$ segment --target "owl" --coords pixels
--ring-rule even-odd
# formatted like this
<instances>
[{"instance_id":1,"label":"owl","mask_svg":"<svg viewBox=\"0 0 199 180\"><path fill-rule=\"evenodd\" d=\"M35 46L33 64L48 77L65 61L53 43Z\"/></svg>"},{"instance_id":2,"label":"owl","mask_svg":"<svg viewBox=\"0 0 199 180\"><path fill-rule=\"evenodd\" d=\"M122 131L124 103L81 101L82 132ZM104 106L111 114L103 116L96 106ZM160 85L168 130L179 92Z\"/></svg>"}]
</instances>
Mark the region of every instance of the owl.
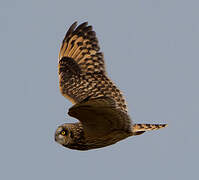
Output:
<instances>
[{"instance_id":1,"label":"owl","mask_svg":"<svg viewBox=\"0 0 199 180\"><path fill-rule=\"evenodd\" d=\"M95 31L93 29L86 21L77 27L77 21L70 26L63 40L59 54L58 63L59 87L62 95L72 102L74 105L69 110L68 114L73 117L79 120L77 123L66 123L58 127L55 133L55 141L67 148L78 150L87 150L105 147L116 143L128 137L142 134L147 131L159 129L167 126L167 124L137 124L133 123L128 113L126 102L122 93L107 75L105 67L104 58L99 46Z\"/></svg>"}]
</instances>

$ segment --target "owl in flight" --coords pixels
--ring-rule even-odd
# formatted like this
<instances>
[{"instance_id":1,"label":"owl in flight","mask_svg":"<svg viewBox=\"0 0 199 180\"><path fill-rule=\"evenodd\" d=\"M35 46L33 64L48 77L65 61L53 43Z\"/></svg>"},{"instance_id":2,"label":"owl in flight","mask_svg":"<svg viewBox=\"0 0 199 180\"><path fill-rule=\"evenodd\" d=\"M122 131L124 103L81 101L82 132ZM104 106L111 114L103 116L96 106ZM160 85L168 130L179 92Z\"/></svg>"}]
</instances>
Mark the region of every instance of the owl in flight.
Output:
<instances>
[{"instance_id":1,"label":"owl in flight","mask_svg":"<svg viewBox=\"0 0 199 180\"><path fill-rule=\"evenodd\" d=\"M69 110L68 114L73 117L77 118L80 121L76 123L66 123L58 127L55 133L55 141L67 148L79 150L88 150L108 146L113 144L128 137L142 134L146 131L156 130L167 126L167 124L134 124L128 114L127 106L124 97L121 92L107 75L104 62L103 54L100 49L96 35L91 26L88 26L87 22L80 24L77 28L77 21L71 25L71 26L64 37L59 54L58 69L60 89L62 95L72 102L74 105Z\"/></svg>"}]
</instances>

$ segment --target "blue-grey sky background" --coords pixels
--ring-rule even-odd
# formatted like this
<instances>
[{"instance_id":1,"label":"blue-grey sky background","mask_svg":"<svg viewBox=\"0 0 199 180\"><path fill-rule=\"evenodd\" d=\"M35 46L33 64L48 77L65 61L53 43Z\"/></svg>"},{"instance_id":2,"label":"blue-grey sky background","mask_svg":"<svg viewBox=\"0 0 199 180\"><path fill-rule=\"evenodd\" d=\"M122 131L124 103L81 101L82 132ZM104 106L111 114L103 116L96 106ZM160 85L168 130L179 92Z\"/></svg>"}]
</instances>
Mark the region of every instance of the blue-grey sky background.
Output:
<instances>
[{"instance_id":1,"label":"blue-grey sky background","mask_svg":"<svg viewBox=\"0 0 199 180\"><path fill-rule=\"evenodd\" d=\"M193 0L126 0L122 1L94 0L73 1L61 0L56 1L38 0L31 1L23 0L2 0L0 4L0 80L1 84L0 103L0 117L1 121L0 130L0 141L1 145L0 152L0 179L8 180L15 179L25 180L46 179L50 180L77 179L93 180L110 179L118 180L125 179L147 179L160 180L176 179L185 180L198 178L199 144L199 136L198 132L199 124L199 21L199 1ZM84 152L67 149L54 142L54 133L58 125L73 120L67 114L68 109L72 104L61 95L58 88L57 61L60 45L67 29L76 20L80 23L87 21L94 27L100 43L101 49L104 53L108 74L123 92L128 102L129 113L135 122L144 123L168 123L170 127L157 131L150 132L136 137L131 137L112 146L100 149Z\"/></svg>"}]
</instances>

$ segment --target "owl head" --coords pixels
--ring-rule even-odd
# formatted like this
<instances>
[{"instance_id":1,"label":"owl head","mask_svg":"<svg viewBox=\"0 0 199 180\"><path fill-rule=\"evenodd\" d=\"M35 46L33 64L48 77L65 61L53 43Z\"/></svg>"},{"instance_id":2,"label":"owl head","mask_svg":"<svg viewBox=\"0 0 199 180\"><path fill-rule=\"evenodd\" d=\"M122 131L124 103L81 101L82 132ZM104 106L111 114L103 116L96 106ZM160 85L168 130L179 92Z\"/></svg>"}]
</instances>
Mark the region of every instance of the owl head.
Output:
<instances>
[{"instance_id":1,"label":"owl head","mask_svg":"<svg viewBox=\"0 0 199 180\"><path fill-rule=\"evenodd\" d=\"M73 142L73 134L72 130L73 131L71 127L72 124L71 124L65 123L67 124L63 124L58 127L55 133L55 141L60 144L64 146L66 146L71 143Z\"/></svg>"}]
</instances>

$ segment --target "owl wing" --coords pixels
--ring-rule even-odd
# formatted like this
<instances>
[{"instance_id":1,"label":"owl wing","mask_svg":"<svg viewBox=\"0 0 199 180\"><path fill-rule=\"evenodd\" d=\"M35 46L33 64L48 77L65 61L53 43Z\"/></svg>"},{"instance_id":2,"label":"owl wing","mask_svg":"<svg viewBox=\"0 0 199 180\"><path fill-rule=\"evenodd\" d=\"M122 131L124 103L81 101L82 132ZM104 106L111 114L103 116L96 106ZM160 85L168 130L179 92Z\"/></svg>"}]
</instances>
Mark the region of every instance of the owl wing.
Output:
<instances>
[{"instance_id":1,"label":"owl wing","mask_svg":"<svg viewBox=\"0 0 199 180\"><path fill-rule=\"evenodd\" d=\"M107 76L106 74L104 61L103 54L99 51L100 49L97 38L95 33L92 29L92 26L88 26L87 22L83 23L76 28L78 22L74 22L69 29L66 34L61 47L59 55L59 63L58 68L59 76L60 90L63 96L67 98L74 104L79 103L89 97L89 99L93 99L101 97L108 97L114 100L117 107L123 111L127 112L127 108L124 97L121 92Z\"/></svg>"},{"instance_id":2,"label":"owl wing","mask_svg":"<svg viewBox=\"0 0 199 180\"><path fill-rule=\"evenodd\" d=\"M113 131L116 130L122 130L127 132L131 132L131 126L132 126L130 118L126 112L117 107L115 100L112 99L107 97L98 97L100 98L86 100L80 103L75 104L75 105L70 108L68 114L73 117L79 119L83 126L84 130L84 131L88 136L91 135L95 137L99 136L101 137L108 134Z\"/></svg>"}]
</instances>

